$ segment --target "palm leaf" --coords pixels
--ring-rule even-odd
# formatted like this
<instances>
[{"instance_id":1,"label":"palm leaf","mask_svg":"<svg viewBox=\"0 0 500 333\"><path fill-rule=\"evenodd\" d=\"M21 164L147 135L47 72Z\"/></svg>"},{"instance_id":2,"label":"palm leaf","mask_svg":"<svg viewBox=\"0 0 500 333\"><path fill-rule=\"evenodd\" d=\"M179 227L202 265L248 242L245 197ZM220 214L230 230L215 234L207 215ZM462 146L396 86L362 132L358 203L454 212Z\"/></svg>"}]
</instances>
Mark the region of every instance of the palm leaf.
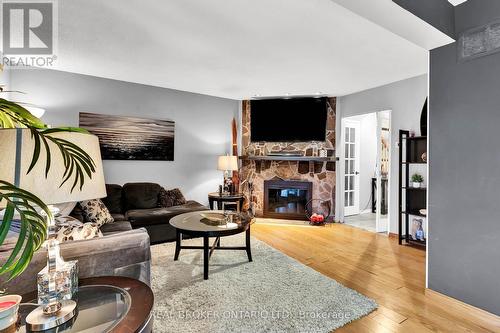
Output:
<instances>
[{"instance_id":1,"label":"palm leaf","mask_svg":"<svg viewBox=\"0 0 500 333\"><path fill-rule=\"evenodd\" d=\"M5 117L9 118L12 123L24 127L31 127L41 129L47 128L47 125L43 123L40 119L31 114L27 109L16 103L0 98L0 111ZM14 128L14 126L11 126L7 128Z\"/></svg>"},{"instance_id":2,"label":"palm leaf","mask_svg":"<svg viewBox=\"0 0 500 333\"><path fill-rule=\"evenodd\" d=\"M69 127L40 130L30 127L32 137L35 143L32 160L28 169L28 173L32 170L39 160L42 148L42 143L45 150L46 159L45 172L46 178L50 169L51 159L51 150L48 143L49 141L56 145L63 158L65 166L65 171L60 186L63 186L67 181L73 177L72 192L79 183L80 191L83 187L85 179L85 175L90 178L95 171L95 163L87 152L70 141L56 137L51 136L51 134L71 131L69 132L89 133L83 129Z\"/></svg>"},{"instance_id":3,"label":"palm leaf","mask_svg":"<svg viewBox=\"0 0 500 333\"><path fill-rule=\"evenodd\" d=\"M2 243L10 227L15 210L19 213L20 217L21 228L18 239L14 248L10 254L7 260L0 269L0 274L10 273L9 279L13 279L23 272L31 260L33 253L41 247L47 236L47 228L45 218L37 212L37 205L46 213L49 218L52 218L51 213L47 206L36 196L5 181L0 180L0 200L5 200L7 204L6 212L0 228L0 244Z\"/></svg>"}]
</instances>

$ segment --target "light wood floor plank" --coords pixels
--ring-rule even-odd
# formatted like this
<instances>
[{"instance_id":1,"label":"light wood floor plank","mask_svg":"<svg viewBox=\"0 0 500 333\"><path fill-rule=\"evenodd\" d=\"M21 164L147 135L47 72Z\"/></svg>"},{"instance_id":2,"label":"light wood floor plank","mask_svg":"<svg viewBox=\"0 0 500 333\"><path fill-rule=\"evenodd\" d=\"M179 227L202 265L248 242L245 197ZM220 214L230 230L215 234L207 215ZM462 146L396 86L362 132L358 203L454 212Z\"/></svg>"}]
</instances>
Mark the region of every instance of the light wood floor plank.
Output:
<instances>
[{"instance_id":1,"label":"light wood floor plank","mask_svg":"<svg viewBox=\"0 0 500 333\"><path fill-rule=\"evenodd\" d=\"M297 225L276 224L257 222L252 231L254 236L293 258L353 289L377 301L379 308L371 314L338 330L338 332L452 332L500 332L497 322L484 314L462 305L452 299L443 297L439 298L426 294L425 283L425 251L411 247L399 246L396 239L340 224L335 224L322 227L313 227Z\"/></svg>"}]
</instances>

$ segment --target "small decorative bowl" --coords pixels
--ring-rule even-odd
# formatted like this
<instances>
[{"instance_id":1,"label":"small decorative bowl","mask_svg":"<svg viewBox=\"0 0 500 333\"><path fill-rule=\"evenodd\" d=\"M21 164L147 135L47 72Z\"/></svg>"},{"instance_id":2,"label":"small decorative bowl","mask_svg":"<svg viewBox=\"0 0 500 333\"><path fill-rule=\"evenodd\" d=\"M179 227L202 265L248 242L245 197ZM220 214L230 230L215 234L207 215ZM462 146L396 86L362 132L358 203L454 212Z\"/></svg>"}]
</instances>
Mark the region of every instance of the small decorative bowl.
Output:
<instances>
[{"instance_id":1,"label":"small decorative bowl","mask_svg":"<svg viewBox=\"0 0 500 333\"><path fill-rule=\"evenodd\" d=\"M18 295L9 295L0 297L0 330L3 330L11 326L17 322L18 316L19 305L22 299L22 297Z\"/></svg>"},{"instance_id":2,"label":"small decorative bowl","mask_svg":"<svg viewBox=\"0 0 500 333\"><path fill-rule=\"evenodd\" d=\"M221 213L200 213L200 214L204 219L208 220L211 224L216 225L223 225L227 223L226 217Z\"/></svg>"}]
</instances>

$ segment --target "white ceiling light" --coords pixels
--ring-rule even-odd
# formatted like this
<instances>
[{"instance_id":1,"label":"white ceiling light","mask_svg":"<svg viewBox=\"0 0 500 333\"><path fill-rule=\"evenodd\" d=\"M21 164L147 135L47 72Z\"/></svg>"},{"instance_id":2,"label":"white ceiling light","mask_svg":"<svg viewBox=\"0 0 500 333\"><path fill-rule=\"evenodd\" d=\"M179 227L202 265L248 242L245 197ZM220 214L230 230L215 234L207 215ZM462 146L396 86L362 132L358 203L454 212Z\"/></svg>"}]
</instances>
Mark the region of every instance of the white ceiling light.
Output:
<instances>
[{"instance_id":1,"label":"white ceiling light","mask_svg":"<svg viewBox=\"0 0 500 333\"><path fill-rule=\"evenodd\" d=\"M40 107L28 106L24 105L24 108L29 111L32 115L38 118L41 118L45 113L45 109L39 108Z\"/></svg>"}]
</instances>

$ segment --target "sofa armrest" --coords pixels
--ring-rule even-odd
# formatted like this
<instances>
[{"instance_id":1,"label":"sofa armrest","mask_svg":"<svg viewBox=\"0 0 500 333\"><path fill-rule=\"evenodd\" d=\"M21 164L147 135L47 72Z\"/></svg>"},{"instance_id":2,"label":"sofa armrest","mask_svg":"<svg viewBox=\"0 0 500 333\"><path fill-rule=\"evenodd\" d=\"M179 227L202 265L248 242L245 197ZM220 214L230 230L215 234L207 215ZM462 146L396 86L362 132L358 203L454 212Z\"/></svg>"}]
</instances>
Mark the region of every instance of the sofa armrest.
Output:
<instances>
[{"instance_id":1,"label":"sofa armrest","mask_svg":"<svg viewBox=\"0 0 500 333\"><path fill-rule=\"evenodd\" d=\"M143 228L109 235L103 237L85 240L60 243L61 255L67 261L78 260L79 278L101 276L126 276L138 279L150 285L150 262L151 258L149 236ZM6 288L9 293L23 294L31 291L36 290L36 275L46 265L47 257L47 251L43 248L34 254L32 261L24 273L12 281L5 282L8 276L1 276L0 281L2 288ZM0 261L5 262L10 252L2 252L0 256Z\"/></svg>"}]
</instances>

